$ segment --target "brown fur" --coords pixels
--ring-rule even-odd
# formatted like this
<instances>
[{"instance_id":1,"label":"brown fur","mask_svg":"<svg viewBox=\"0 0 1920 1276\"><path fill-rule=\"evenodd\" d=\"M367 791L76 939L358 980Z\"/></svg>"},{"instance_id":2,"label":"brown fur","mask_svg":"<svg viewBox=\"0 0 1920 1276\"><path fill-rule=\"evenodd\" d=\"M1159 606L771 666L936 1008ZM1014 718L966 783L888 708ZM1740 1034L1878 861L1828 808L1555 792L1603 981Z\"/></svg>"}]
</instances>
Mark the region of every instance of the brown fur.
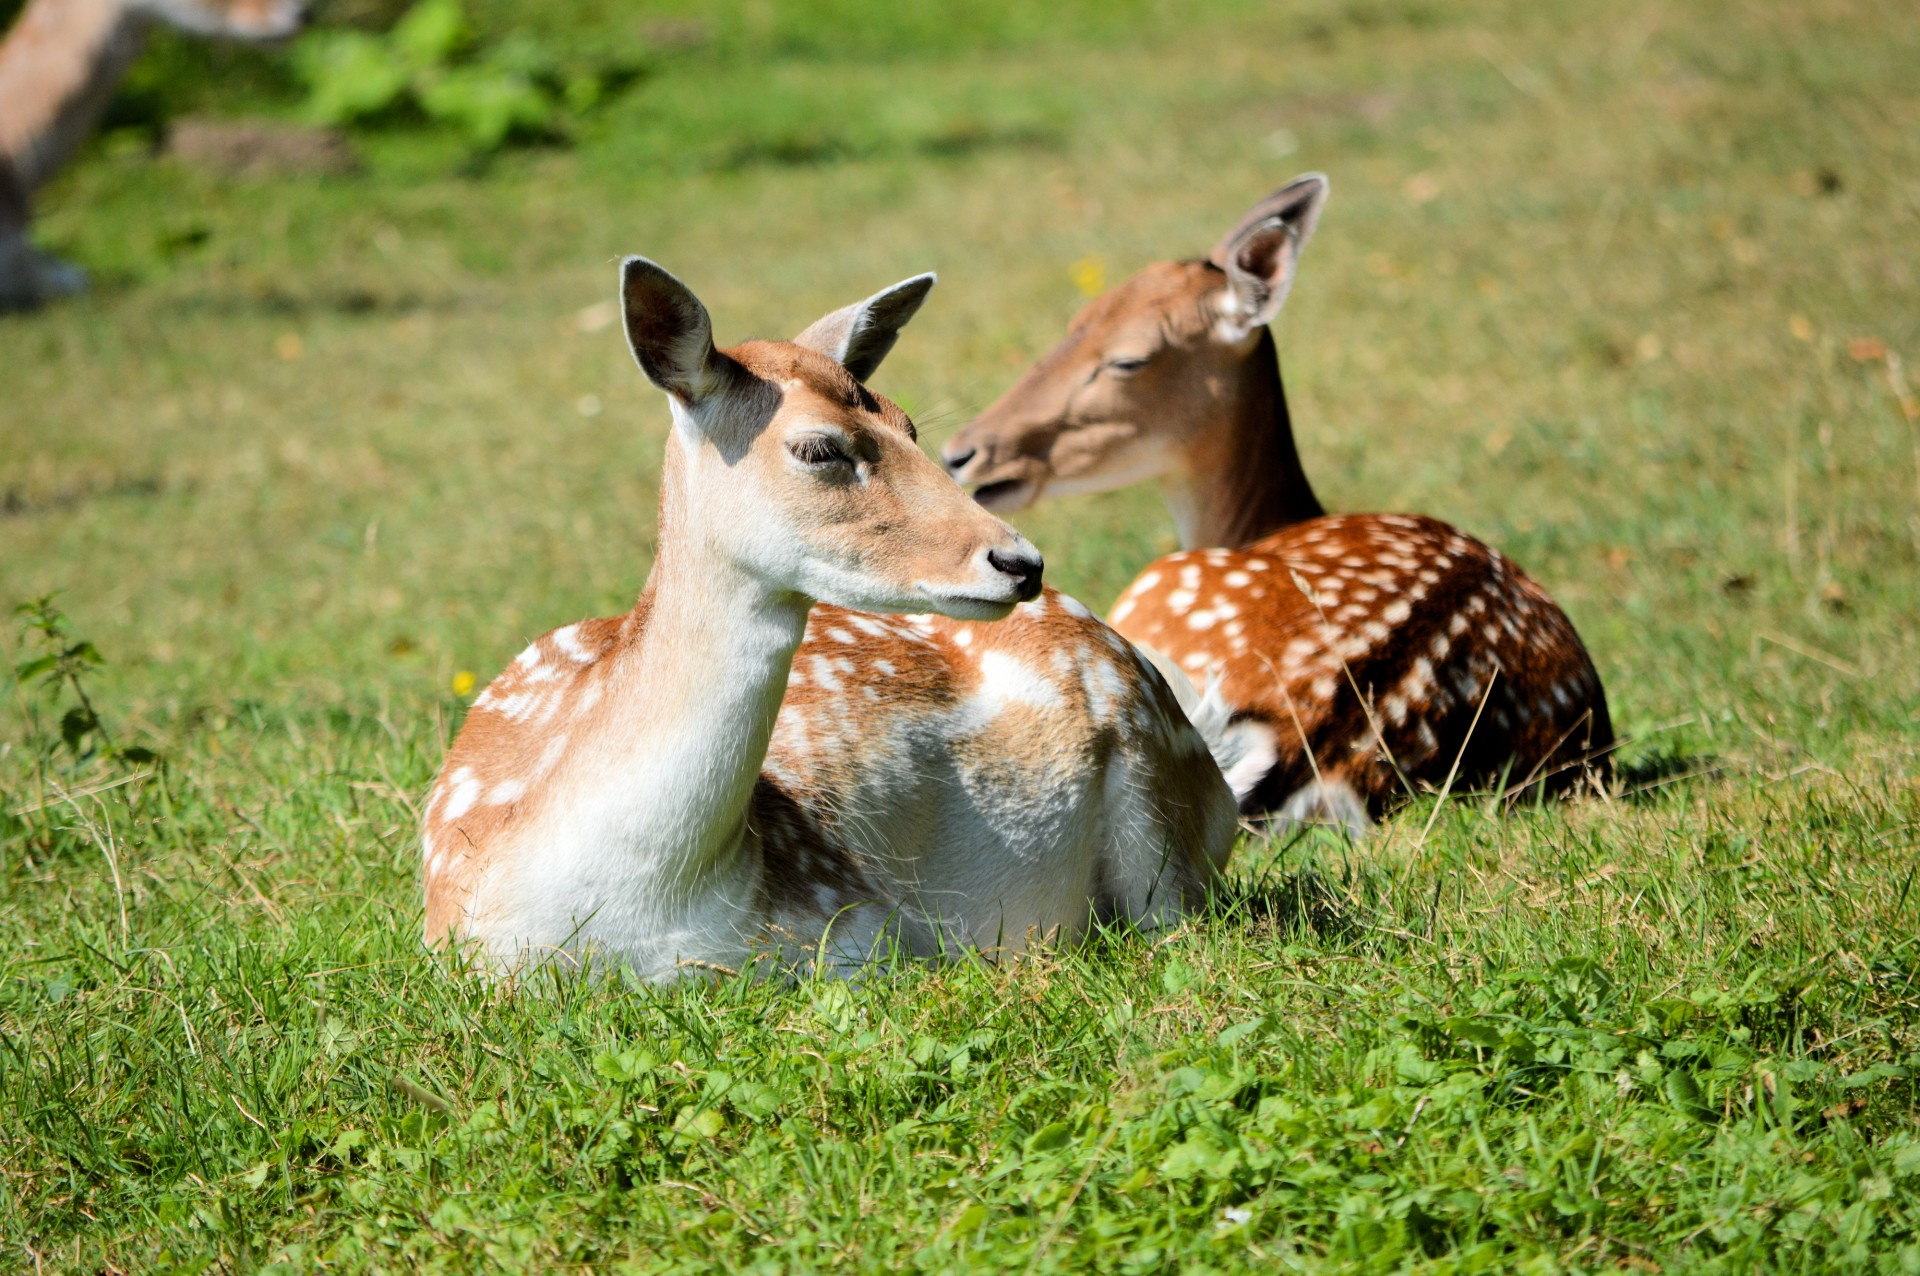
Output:
<instances>
[{"instance_id":1,"label":"brown fur","mask_svg":"<svg viewBox=\"0 0 1920 1276\"><path fill-rule=\"evenodd\" d=\"M992 909L1000 891L1053 927L1079 931L1094 917L1174 917L1203 900L1233 841L1233 808L1214 763L1165 682L1127 642L1074 601L1046 590L999 621L867 614L821 603L810 608L761 754L756 779L740 792L740 814L679 823L691 843L746 847L756 865L763 944L825 934L842 913L878 903L928 919L956 900ZM434 944L479 937L504 961L517 874L557 849L542 839L654 756L621 748L622 738L672 737L670 713L702 713L701 678L726 678L699 637L712 618L710 571L727 570L713 546L781 558L754 542L716 541L715 520L765 520L805 543L810 561L857 563L850 571L912 597L920 582L949 588L976 582L986 548L1025 542L969 501L914 446L911 419L819 351L777 342L708 350L702 313L656 325L640 295L636 343L669 385L687 384L700 417L676 422L662 483L660 555L634 609L625 616L584 621L538 639L476 699L434 784L423 818L427 938ZM700 890L702 865L673 863L639 896L588 874L564 898L587 914ZM795 471L790 445L829 429L861 467L859 478ZM1053 844L1094 880L1048 872L1031 857ZM727 761L680 775L711 778L714 794L735 783ZM636 288L671 289L645 262ZM1071 821L1056 843L1041 832L1049 820ZM700 797L703 810L727 812L729 799ZM970 937L987 947L1030 937Z\"/></svg>"},{"instance_id":2,"label":"brown fur","mask_svg":"<svg viewBox=\"0 0 1920 1276\"><path fill-rule=\"evenodd\" d=\"M1345 780L1374 814L1415 789L1441 786L1458 758L1456 786L1539 780L1563 789L1589 766L1603 777L1613 739L1601 682L1570 622L1539 586L1497 552L1449 526L1418 516L1326 515L1300 463L1267 318L1290 286L1293 261L1318 215L1312 179L1301 179L1254 209L1207 260L1155 263L1084 308L1062 341L944 449L952 468L992 509L1016 510L1050 492L1099 490L1158 477L1189 546L1221 546L1176 554L1152 564L1118 602L1111 617L1121 632L1170 656L1197 681L1216 671L1236 715L1272 730L1278 757L1269 773L1243 795L1247 810L1270 811L1314 778ZM1325 596L1316 610L1301 589Z\"/></svg>"},{"instance_id":3,"label":"brown fur","mask_svg":"<svg viewBox=\"0 0 1920 1276\"><path fill-rule=\"evenodd\" d=\"M1164 653L1198 680L1212 671L1238 719L1259 721L1273 732L1279 759L1242 804L1251 811L1272 810L1313 780L1345 781L1374 813L1415 791L1504 784L1564 790L1585 773L1584 762L1613 740L1600 681L1575 631L1540 586L1497 552L1435 520L1410 516L1325 516L1278 530L1238 550L1183 551L1155 562L1118 601L1111 618L1121 633Z\"/></svg>"}]
</instances>

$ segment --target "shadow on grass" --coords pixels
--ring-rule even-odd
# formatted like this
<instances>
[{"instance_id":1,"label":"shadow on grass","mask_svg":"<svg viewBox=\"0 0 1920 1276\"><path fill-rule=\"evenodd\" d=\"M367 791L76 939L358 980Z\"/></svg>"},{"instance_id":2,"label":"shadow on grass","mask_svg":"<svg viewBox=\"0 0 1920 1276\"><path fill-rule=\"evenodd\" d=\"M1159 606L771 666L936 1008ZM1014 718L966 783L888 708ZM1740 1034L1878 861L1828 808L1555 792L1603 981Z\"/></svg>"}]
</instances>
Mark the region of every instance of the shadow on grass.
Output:
<instances>
[{"instance_id":1,"label":"shadow on grass","mask_svg":"<svg viewBox=\"0 0 1920 1276\"><path fill-rule=\"evenodd\" d=\"M268 315L279 316L336 315L371 315L394 316L426 312L448 312L468 305L453 295L429 296L409 291L390 292L374 288L348 285L339 287L293 290L272 286L196 291L181 298L175 305L181 310L216 315Z\"/></svg>"},{"instance_id":2,"label":"shadow on grass","mask_svg":"<svg viewBox=\"0 0 1920 1276\"><path fill-rule=\"evenodd\" d=\"M1613 772L1619 799L1639 803L1648 803L1661 799L1676 787L1690 780L1709 778L1722 774L1726 768L1726 760L1714 754L1693 753L1677 748L1649 753L1630 762L1617 763Z\"/></svg>"},{"instance_id":3,"label":"shadow on grass","mask_svg":"<svg viewBox=\"0 0 1920 1276\"><path fill-rule=\"evenodd\" d=\"M1231 883L1216 895L1212 911L1221 919L1271 928L1281 932L1307 932L1322 940L1343 941L1356 937L1363 929L1347 903L1321 872L1311 867L1291 871L1263 873L1256 881Z\"/></svg>"}]
</instances>

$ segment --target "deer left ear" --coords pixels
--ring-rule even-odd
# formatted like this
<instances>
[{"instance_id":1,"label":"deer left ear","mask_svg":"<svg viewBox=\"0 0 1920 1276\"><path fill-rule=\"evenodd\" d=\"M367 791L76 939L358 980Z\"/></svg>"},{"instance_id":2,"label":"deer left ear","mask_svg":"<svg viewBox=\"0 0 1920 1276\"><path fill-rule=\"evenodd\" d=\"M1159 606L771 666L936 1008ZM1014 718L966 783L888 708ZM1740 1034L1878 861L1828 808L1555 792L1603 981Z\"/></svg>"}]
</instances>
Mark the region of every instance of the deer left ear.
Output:
<instances>
[{"instance_id":1,"label":"deer left ear","mask_svg":"<svg viewBox=\"0 0 1920 1276\"><path fill-rule=\"evenodd\" d=\"M1314 231L1329 190L1329 181L1324 174L1312 173L1294 179L1253 207L1217 245L1208 259L1228 276L1227 314L1223 316L1242 335L1271 322L1283 306L1293 282L1300 255Z\"/></svg>"},{"instance_id":2,"label":"deer left ear","mask_svg":"<svg viewBox=\"0 0 1920 1276\"><path fill-rule=\"evenodd\" d=\"M867 381L896 343L900 331L917 312L936 281L936 275L929 273L909 278L866 299L822 317L793 339L793 343L826 355L842 363L859 382Z\"/></svg>"},{"instance_id":3,"label":"deer left ear","mask_svg":"<svg viewBox=\"0 0 1920 1276\"><path fill-rule=\"evenodd\" d=\"M687 286L659 265L645 258L630 256L621 262L621 297L625 330L633 357L650 381L689 408L719 387L709 313Z\"/></svg>"}]
</instances>

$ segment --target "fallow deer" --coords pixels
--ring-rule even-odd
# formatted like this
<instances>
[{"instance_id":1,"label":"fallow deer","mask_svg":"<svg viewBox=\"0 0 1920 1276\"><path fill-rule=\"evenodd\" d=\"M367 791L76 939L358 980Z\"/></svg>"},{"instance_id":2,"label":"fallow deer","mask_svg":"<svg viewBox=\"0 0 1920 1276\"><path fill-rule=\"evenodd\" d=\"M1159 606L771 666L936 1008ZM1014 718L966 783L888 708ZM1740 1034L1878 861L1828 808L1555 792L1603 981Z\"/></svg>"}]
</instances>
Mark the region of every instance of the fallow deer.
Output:
<instances>
[{"instance_id":1,"label":"fallow deer","mask_svg":"<svg viewBox=\"0 0 1920 1276\"><path fill-rule=\"evenodd\" d=\"M707 310L681 282L647 259L622 264L622 306L631 353L671 406L655 566L630 613L564 626L533 643L474 702L427 800L422 840L428 941L466 947L496 972L543 961L621 965L648 980L768 958L850 971L882 947L923 956L970 949L1011 952L1036 937L1072 938L1102 919L1159 927L1202 901L1232 848L1238 812L1215 761L1168 686L1129 644L1073 600L1041 586L1042 558L917 449L911 420L864 385L933 282L923 275L821 319L789 343L756 341L716 351Z\"/></svg>"},{"instance_id":2,"label":"fallow deer","mask_svg":"<svg viewBox=\"0 0 1920 1276\"><path fill-rule=\"evenodd\" d=\"M1283 305L1328 193L1327 178L1313 173L1292 181L1255 206L1204 259L1155 263L1083 308L1063 341L944 448L946 463L988 509L1015 512L1048 493L1093 492L1158 478L1184 548L1150 565L1119 598L1109 618L1118 630L1195 677L1218 677L1243 760L1227 776L1246 811L1341 823L1356 831L1416 788L1496 784L1563 790L1584 775L1604 776L1613 737L1601 682L1571 622L1540 586L1496 550L1442 522L1414 515L1327 515L1306 478L1293 437L1270 324Z\"/></svg>"},{"instance_id":3,"label":"fallow deer","mask_svg":"<svg viewBox=\"0 0 1920 1276\"><path fill-rule=\"evenodd\" d=\"M157 22L192 33L250 41L271 41L292 35L304 24L307 0L31 0L0 44L0 310L29 307L85 289L85 273L33 248L27 238L32 195L70 159L94 129Z\"/></svg>"}]
</instances>

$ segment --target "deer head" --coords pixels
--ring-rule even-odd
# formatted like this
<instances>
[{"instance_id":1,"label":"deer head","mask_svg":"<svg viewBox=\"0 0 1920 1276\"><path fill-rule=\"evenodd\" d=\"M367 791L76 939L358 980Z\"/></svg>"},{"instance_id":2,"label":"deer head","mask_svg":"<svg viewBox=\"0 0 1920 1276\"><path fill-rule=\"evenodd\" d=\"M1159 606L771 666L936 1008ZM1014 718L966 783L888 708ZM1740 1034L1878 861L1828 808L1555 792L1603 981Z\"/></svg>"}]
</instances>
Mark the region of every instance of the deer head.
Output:
<instances>
[{"instance_id":1,"label":"deer head","mask_svg":"<svg viewBox=\"0 0 1920 1276\"><path fill-rule=\"evenodd\" d=\"M867 611L938 613L968 619L997 619L1041 591L1042 559L1024 537L980 507L916 446L914 425L902 410L864 385L934 284L932 274L916 277L824 317L788 343L755 341L725 350L714 348L708 311L682 282L651 261L633 256L622 265L622 298L628 342L643 373L669 396L674 424L662 505L662 552L673 535L699 537L703 547L778 592Z\"/></svg>"},{"instance_id":2,"label":"deer head","mask_svg":"<svg viewBox=\"0 0 1920 1276\"><path fill-rule=\"evenodd\" d=\"M1156 263L1089 303L1072 322L1066 338L942 449L954 477L974 486L980 503L1002 512L1018 511L1046 494L1102 491L1183 470L1208 471L1229 462L1220 427L1239 412L1253 376L1278 381L1267 346L1266 326L1279 312L1290 290L1300 255L1316 225L1329 188L1324 175L1308 174L1291 181L1253 207L1205 259Z\"/></svg>"}]
</instances>

